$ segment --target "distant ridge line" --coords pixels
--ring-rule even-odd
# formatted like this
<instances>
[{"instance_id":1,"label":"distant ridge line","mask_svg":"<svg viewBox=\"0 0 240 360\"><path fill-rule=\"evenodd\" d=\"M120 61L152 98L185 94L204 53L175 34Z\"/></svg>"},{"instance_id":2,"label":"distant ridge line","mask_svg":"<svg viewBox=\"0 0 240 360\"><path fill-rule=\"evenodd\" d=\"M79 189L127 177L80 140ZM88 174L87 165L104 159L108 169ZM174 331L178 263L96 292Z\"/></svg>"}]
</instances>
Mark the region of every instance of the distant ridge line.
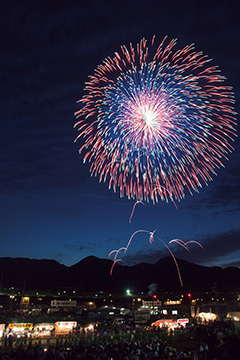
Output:
<instances>
[{"instance_id":1,"label":"distant ridge line","mask_svg":"<svg viewBox=\"0 0 240 360\"><path fill-rule=\"evenodd\" d=\"M109 259L104 259L93 256L88 256L77 263L73 265L69 266L62 264L55 260L47 259L34 259L18 257L19 258L4 257L0 258L0 271L2 288L13 286L21 289L25 281L25 289L38 290L69 288L79 289L85 291L107 291L115 293L124 293L127 287L131 287L140 292L148 292L149 285L153 283L157 284L159 291L169 291L178 292L183 290L180 284L176 267L173 260L170 256L161 259L154 264L142 263L131 266L116 264L112 276L110 276L110 271L113 261ZM181 259L177 259L183 282L183 288L195 291L210 291L214 283L217 283L218 291L240 291L240 269L236 267L223 268L219 267L209 267L195 264Z\"/></svg>"}]
</instances>

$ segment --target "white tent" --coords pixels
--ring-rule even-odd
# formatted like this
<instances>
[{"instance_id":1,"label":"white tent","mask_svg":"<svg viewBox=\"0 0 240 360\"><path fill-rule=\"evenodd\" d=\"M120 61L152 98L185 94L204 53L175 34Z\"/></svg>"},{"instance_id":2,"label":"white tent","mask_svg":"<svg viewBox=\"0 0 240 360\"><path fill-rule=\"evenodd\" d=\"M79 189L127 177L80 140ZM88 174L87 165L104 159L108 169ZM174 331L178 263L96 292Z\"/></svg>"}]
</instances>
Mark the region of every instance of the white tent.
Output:
<instances>
[{"instance_id":1,"label":"white tent","mask_svg":"<svg viewBox=\"0 0 240 360\"><path fill-rule=\"evenodd\" d=\"M228 318L234 321L240 321L240 312L230 312L227 314L227 318Z\"/></svg>"},{"instance_id":2,"label":"white tent","mask_svg":"<svg viewBox=\"0 0 240 360\"><path fill-rule=\"evenodd\" d=\"M209 321L213 321L217 318L216 314L208 312L202 312L198 314L197 313L196 317L201 319L202 322L206 321L209 322Z\"/></svg>"}]
</instances>

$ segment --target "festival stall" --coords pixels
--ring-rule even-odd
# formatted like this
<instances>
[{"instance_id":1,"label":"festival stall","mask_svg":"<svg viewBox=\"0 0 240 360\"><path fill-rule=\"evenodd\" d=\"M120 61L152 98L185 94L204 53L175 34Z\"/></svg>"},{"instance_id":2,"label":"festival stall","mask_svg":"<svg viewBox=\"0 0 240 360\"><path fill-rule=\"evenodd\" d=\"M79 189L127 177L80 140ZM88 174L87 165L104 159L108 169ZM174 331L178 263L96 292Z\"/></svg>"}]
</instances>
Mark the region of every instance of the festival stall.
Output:
<instances>
[{"instance_id":1,"label":"festival stall","mask_svg":"<svg viewBox=\"0 0 240 360\"><path fill-rule=\"evenodd\" d=\"M217 315L211 312L201 312L196 315L197 322L202 323L210 323L208 322L212 321L216 320L217 316Z\"/></svg>"},{"instance_id":2,"label":"festival stall","mask_svg":"<svg viewBox=\"0 0 240 360\"><path fill-rule=\"evenodd\" d=\"M32 332L33 327L33 323L9 323L6 329L7 333L7 335L11 335L18 338L23 337L30 337Z\"/></svg>"},{"instance_id":3,"label":"festival stall","mask_svg":"<svg viewBox=\"0 0 240 360\"><path fill-rule=\"evenodd\" d=\"M227 318L232 320L235 321L240 321L240 312L228 312L227 317Z\"/></svg>"},{"instance_id":4,"label":"festival stall","mask_svg":"<svg viewBox=\"0 0 240 360\"><path fill-rule=\"evenodd\" d=\"M57 322L54 324L55 334L56 336L61 335L68 335L71 331L72 333L73 329L77 327L77 322L74 321L70 322L63 321L61 322Z\"/></svg>"},{"instance_id":5,"label":"festival stall","mask_svg":"<svg viewBox=\"0 0 240 360\"><path fill-rule=\"evenodd\" d=\"M5 328L5 324L0 324L0 338L2 338Z\"/></svg>"},{"instance_id":6,"label":"festival stall","mask_svg":"<svg viewBox=\"0 0 240 360\"><path fill-rule=\"evenodd\" d=\"M184 327L189 323L189 319L185 318L183 319L161 319L156 321L152 323L152 326L163 328L169 328L173 329L175 328Z\"/></svg>"},{"instance_id":7,"label":"festival stall","mask_svg":"<svg viewBox=\"0 0 240 360\"><path fill-rule=\"evenodd\" d=\"M54 328L54 324L52 323L39 323L34 325L33 332L32 334L33 338L47 338L51 337L51 332Z\"/></svg>"}]
</instances>

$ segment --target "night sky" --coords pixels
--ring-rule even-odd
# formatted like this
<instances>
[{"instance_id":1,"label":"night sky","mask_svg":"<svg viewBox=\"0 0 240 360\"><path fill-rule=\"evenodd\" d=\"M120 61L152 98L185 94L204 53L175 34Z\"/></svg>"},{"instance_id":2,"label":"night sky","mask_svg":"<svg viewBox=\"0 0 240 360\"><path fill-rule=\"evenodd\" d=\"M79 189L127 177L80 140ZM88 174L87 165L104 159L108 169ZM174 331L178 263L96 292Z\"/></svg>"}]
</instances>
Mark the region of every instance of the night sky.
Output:
<instances>
[{"instance_id":1,"label":"night sky","mask_svg":"<svg viewBox=\"0 0 240 360\"><path fill-rule=\"evenodd\" d=\"M213 64L219 66L223 75L227 78L226 84L233 86L236 100L235 110L239 113L240 77L240 32L239 11L234 1L130 1L50 1L1 1L0 38L1 49L0 58L1 119L0 124L0 231L1 257L24 257L36 259L52 259L69 266L90 255L107 259L109 251L125 246L133 233L140 229L155 231L155 241L150 245L148 233L136 234L127 254L120 256L125 264L132 265L143 261L153 263L170 254L159 239L166 243L175 238L200 242L205 248L192 244L189 253L177 244L171 245L171 249L177 257L207 266L240 266L240 176L239 172L240 156L239 137L234 144L235 150L224 163L226 167L218 170L218 176L198 193L190 194L175 207L173 203L137 204L131 225L128 221L135 201L122 198L89 174L89 163L83 164L83 156L78 154L79 144L73 142L78 133L73 127L76 120L73 113L79 109L77 102L82 96L84 85L99 63L119 50L121 45L137 44L143 36L150 41L154 34L158 43L168 34L169 39L178 38L179 48L195 42L196 51L201 51L213 59Z\"/></svg>"}]
</instances>

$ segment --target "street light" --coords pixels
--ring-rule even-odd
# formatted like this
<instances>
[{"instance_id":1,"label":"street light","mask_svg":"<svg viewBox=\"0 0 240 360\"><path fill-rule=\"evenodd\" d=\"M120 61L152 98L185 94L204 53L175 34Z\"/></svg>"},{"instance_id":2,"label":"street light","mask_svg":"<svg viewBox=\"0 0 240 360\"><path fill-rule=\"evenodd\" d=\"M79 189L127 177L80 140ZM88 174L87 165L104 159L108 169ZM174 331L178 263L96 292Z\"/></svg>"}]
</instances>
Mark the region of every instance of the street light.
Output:
<instances>
[{"instance_id":1,"label":"street light","mask_svg":"<svg viewBox=\"0 0 240 360\"><path fill-rule=\"evenodd\" d=\"M13 295L11 295L9 296L10 300L10 307L12 310L12 305L13 299L16 297Z\"/></svg>"},{"instance_id":2,"label":"street light","mask_svg":"<svg viewBox=\"0 0 240 360\"><path fill-rule=\"evenodd\" d=\"M189 300L190 308L190 320L192 317L192 294L190 290L187 295Z\"/></svg>"},{"instance_id":3,"label":"street light","mask_svg":"<svg viewBox=\"0 0 240 360\"><path fill-rule=\"evenodd\" d=\"M155 310L154 301L158 300L157 299L157 294L153 294L152 297L152 314L153 316L155 311L154 308Z\"/></svg>"},{"instance_id":4,"label":"street light","mask_svg":"<svg viewBox=\"0 0 240 360\"><path fill-rule=\"evenodd\" d=\"M127 289L126 292L127 296L131 296L132 298L132 308L133 318L134 328L135 326L135 310L134 301L135 301L133 292L129 289Z\"/></svg>"}]
</instances>

